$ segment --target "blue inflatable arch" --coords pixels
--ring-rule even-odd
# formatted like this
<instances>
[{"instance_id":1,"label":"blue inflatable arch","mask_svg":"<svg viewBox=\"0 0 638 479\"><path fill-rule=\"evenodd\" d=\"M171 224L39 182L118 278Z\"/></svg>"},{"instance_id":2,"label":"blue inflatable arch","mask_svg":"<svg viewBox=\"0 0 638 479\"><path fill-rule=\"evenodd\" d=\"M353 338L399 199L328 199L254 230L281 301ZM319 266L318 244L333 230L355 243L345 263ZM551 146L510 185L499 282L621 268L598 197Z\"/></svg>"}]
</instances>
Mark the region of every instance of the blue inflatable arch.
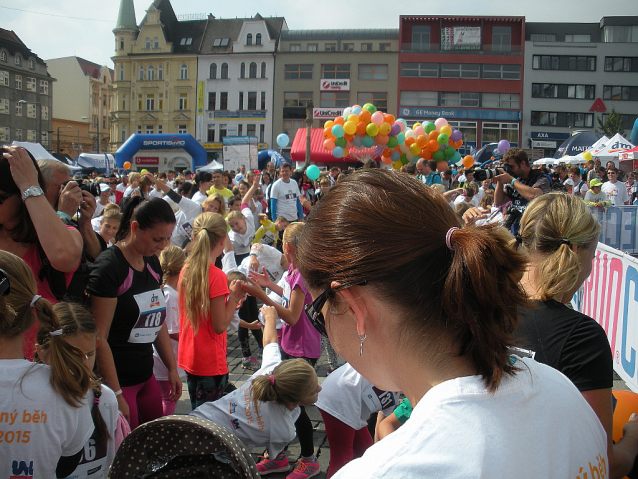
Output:
<instances>
[{"instance_id":1,"label":"blue inflatable arch","mask_svg":"<svg viewBox=\"0 0 638 479\"><path fill-rule=\"evenodd\" d=\"M193 169L207 165L207 153L204 147L190 134L133 134L127 140L117 151L115 155L115 160L119 168L123 168L124 163L131 160L134 155L140 150L184 150L192 156L193 160Z\"/></svg>"}]
</instances>

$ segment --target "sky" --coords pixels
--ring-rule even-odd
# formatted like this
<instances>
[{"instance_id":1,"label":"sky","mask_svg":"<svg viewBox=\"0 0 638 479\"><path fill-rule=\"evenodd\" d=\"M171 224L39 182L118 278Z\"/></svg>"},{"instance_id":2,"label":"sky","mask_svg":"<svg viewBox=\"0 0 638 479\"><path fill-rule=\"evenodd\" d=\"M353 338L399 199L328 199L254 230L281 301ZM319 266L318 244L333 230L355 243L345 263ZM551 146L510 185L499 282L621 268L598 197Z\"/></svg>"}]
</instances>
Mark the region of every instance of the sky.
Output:
<instances>
[{"instance_id":1,"label":"sky","mask_svg":"<svg viewBox=\"0 0 638 479\"><path fill-rule=\"evenodd\" d=\"M634 0L615 0L608 2L597 0L489 0L481 2L474 0L414 0L405 4L376 0L240 0L236 1L172 0L173 9L178 16L184 14L212 14L219 18L253 17L257 12L264 16L284 16L289 29L399 28L399 15L480 15L525 16L527 21L544 22L586 22L597 23L604 15L638 15L638 2ZM120 0L28 0L0 0L0 27L14 31L31 50L43 59L77 56L112 68L111 56L114 49L114 37L112 33L117 17ZM153 0L134 0L138 25Z\"/></svg>"}]
</instances>

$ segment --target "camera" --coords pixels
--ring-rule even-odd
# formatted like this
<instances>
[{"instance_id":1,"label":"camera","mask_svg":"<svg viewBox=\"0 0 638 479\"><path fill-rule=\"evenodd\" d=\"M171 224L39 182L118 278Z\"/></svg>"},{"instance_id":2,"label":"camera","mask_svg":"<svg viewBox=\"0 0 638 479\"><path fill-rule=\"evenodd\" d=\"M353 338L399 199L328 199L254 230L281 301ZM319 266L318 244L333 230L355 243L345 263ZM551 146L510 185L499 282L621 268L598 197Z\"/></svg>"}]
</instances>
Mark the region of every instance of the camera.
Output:
<instances>
[{"instance_id":1,"label":"camera","mask_svg":"<svg viewBox=\"0 0 638 479\"><path fill-rule=\"evenodd\" d=\"M499 168L484 168L486 169L476 168L474 171L474 179L479 182L480 182L486 179L491 179L498 175L500 175L503 171L513 176L514 176L511 166L512 165L506 164Z\"/></svg>"},{"instance_id":2,"label":"camera","mask_svg":"<svg viewBox=\"0 0 638 479\"><path fill-rule=\"evenodd\" d=\"M509 230L513 224L522 217L522 212L514 205L510 204L504 212L503 217L503 224L502 226Z\"/></svg>"},{"instance_id":3,"label":"camera","mask_svg":"<svg viewBox=\"0 0 638 479\"><path fill-rule=\"evenodd\" d=\"M96 197L100 194L99 190L98 185L92 182L84 180L81 184L79 184L80 189L89 192L92 196Z\"/></svg>"}]
</instances>

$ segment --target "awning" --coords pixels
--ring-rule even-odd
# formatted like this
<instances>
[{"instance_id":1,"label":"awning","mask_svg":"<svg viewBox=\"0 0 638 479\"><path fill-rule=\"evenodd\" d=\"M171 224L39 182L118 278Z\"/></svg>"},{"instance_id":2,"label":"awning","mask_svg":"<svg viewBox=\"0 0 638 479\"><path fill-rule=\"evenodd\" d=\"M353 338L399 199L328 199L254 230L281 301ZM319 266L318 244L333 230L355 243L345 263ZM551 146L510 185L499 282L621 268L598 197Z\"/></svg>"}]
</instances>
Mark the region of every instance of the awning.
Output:
<instances>
[{"instance_id":1,"label":"awning","mask_svg":"<svg viewBox=\"0 0 638 479\"><path fill-rule=\"evenodd\" d=\"M332 163L357 162L366 161L371 158L378 162L381 158L375 153L374 148L351 149L350 153L347 157L339 158L335 158L331 151L326 150L323 145L324 141L323 133L323 129L314 127L311 131L311 161L314 163ZM291 147L290 156L293 162L305 162L306 142L306 128L300 128L296 133Z\"/></svg>"}]
</instances>

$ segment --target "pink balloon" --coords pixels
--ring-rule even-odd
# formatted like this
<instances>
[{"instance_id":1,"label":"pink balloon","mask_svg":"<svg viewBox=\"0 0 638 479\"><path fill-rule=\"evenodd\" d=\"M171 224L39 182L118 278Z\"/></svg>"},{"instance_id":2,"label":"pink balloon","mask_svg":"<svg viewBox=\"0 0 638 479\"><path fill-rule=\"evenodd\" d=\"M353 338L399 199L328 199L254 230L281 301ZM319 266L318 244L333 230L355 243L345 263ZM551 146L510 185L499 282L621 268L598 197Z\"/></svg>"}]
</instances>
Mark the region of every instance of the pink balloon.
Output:
<instances>
[{"instance_id":1,"label":"pink balloon","mask_svg":"<svg viewBox=\"0 0 638 479\"><path fill-rule=\"evenodd\" d=\"M448 123L446 119L444 118L439 118L434 122L437 129L438 130L440 130L441 127L448 125Z\"/></svg>"},{"instance_id":2,"label":"pink balloon","mask_svg":"<svg viewBox=\"0 0 638 479\"><path fill-rule=\"evenodd\" d=\"M384 120L383 113L379 111L378 111L371 115L371 121L377 125L378 126L382 124Z\"/></svg>"},{"instance_id":3,"label":"pink balloon","mask_svg":"<svg viewBox=\"0 0 638 479\"><path fill-rule=\"evenodd\" d=\"M354 144L352 140L348 140L350 141L347 141L346 147L347 149L351 149L354 148Z\"/></svg>"},{"instance_id":4,"label":"pink balloon","mask_svg":"<svg viewBox=\"0 0 638 479\"><path fill-rule=\"evenodd\" d=\"M386 135L377 135L375 138L375 143L378 143L378 145L385 145L388 143L389 139L390 138Z\"/></svg>"},{"instance_id":5,"label":"pink balloon","mask_svg":"<svg viewBox=\"0 0 638 479\"><path fill-rule=\"evenodd\" d=\"M416 135L416 137L423 135L425 135L425 131L423 127L422 126L418 126L418 127L414 129L414 131Z\"/></svg>"},{"instance_id":6,"label":"pink balloon","mask_svg":"<svg viewBox=\"0 0 638 479\"><path fill-rule=\"evenodd\" d=\"M334 140L330 139L326 139L323 144L323 145L325 149L330 151L334 150L335 146L336 146Z\"/></svg>"}]
</instances>

